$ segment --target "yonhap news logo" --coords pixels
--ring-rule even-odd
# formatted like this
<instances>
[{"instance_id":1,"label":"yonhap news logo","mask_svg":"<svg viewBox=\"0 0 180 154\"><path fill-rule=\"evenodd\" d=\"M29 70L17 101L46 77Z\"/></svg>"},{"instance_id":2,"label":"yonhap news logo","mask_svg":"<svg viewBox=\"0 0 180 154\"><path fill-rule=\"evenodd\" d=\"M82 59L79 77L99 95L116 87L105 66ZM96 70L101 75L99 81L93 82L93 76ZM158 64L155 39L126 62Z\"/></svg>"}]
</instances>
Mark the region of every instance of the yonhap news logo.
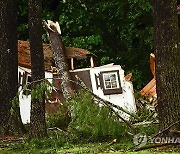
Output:
<instances>
[{"instance_id":1,"label":"yonhap news logo","mask_svg":"<svg viewBox=\"0 0 180 154\"><path fill-rule=\"evenodd\" d=\"M180 137L172 137L168 136L164 137L160 137L148 138L146 134L140 133L138 134L136 134L133 139L133 143L138 147L142 147L146 145L148 143L152 143L156 144L165 143L180 144Z\"/></svg>"},{"instance_id":2,"label":"yonhap news logo","mask_svg":"<svg viewBox=\"0 0 180 154\"><path fill-rule=\"evenodd\" d=\"M180 137L154 137L156 138L151 138L150 142L151 140L151 143L157 143L155 144L162 143L169 143L176 144L180 144Z\"/></svg>"},{"instance_id":3,"label":"yonhap news logo","mask_svg":"<svg viewBox=\"0 0 180 154\"><path fill-rule=\"evenodd\" d=\"M136 134L133 139L134 144L139 147L141 147L145 146L147 142L147 138L146 134L138 133L140 134Z\"/></svg>"}]
</instances>

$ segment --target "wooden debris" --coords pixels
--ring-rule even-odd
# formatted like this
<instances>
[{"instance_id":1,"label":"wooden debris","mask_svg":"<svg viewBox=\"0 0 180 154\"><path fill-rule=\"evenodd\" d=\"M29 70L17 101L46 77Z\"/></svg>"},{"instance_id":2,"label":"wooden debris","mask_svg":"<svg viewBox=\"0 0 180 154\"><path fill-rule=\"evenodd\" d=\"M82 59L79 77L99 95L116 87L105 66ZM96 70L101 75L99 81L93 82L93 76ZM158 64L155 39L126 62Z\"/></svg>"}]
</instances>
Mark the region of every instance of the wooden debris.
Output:
<instances>
[{"instance_id":1,"label":"wooden debris","mask_svg":"<svg viewBox=\"0 0 180 154\"><path fill-rule=\"evenodd\" d=\"M132 77L132 73L129 73L129 74L125 76L125 80L127 81L131 81L130 80Z\"/></svg>"}]
</instances>

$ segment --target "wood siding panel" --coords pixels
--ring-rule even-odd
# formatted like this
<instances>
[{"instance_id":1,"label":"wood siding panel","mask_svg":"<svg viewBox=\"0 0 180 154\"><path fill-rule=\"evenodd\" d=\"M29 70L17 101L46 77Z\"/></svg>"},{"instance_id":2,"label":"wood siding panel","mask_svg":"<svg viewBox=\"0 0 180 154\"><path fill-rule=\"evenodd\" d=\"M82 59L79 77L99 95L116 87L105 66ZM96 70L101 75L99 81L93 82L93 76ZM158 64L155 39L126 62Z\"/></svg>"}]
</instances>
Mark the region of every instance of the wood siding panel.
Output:
<instances>
[{"instance_id":1,"label":"wood siding panel","mask_svg":"<svg viewBox=\"0 0 180 154\"><path fill-rule=\"evenodd\" d=\"M70 72L71 77L73 81L77 81L76 76L75 78L76 74L85 84L89 89L92 89L92 87L90 75L90 71L89 70L85 70L85 71L74 72ZM82 88L76 84L74 85L76 90L80 90Z\"/></svg>"}]
</instances>

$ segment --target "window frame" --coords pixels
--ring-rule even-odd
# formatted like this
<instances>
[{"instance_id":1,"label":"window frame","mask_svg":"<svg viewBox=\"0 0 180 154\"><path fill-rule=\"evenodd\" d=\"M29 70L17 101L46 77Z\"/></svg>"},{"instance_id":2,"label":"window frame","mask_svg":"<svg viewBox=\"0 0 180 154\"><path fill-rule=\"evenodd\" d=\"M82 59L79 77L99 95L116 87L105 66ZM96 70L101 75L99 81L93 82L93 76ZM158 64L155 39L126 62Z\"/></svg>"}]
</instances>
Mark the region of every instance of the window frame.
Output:
<instances>
[{"instance_id":1,"label":"window frame","mask_svg":"<svg viewBox=\"0 0 180 154\"><path fill-rule=\"evenodd\" d=\"M122 90L120 77L119 70L113 70L111 71L104 71L100 72L101 76L100 74L100 80L102 87L104 95L118 94L122 94ZM117 88L106 88L104 76L104 74L115 74L116 78L116 80L115 80L117 84Z\"/></svg>"},{"instance_id":2,"label":"window frame","mask_svg":"<svg viewBox=\"0 0 180 154\"><path fill-rule=\"evenodd\" d=\"M27 74L26 79L27 90L30 90L31 92L32 88L32 84L31 86L32 80L32 76L29 74ZM31 81L29 83L28 79L29 77Z\"/></svg>"}]
</instances>

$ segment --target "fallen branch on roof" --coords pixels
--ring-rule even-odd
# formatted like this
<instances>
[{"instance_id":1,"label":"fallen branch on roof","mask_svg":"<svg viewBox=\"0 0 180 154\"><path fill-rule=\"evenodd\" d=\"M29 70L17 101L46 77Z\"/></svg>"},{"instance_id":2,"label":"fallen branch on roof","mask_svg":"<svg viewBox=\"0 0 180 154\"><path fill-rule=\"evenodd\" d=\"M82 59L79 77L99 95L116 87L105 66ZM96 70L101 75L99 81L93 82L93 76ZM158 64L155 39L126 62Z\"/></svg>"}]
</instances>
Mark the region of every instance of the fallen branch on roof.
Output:
<instances>
[{"instance_id":1,"label":"fallen branch on roof","mask_svg":"<svg viewBox=\"0 0 180 154\"><path fill-rule=\"evenodd\" d=\"M121 111L137 119L139 118L134 114L129 112L121 107L111 103L111 102L105 100L101 98L95 94L89 89L86 86L81 79L77 76L76 77L79 82L79 83L69 79L69 81L74 83L78 85L88 92L98 100L99 100L99 103L103 104L103 105L108 107L116 116L117 117L123 121L123 122L127 124L127 126L133 130L133 132L135 132L135 128L134 127L130 122L126 120L121 116L120 115L118 112L119 111ZM34 81L27 85L29 85L33 83L33 82L46 81L48 80L46 79L62 79L60 78L45 78L43 79L39 79L41 80ZM114 108L118 109L118 110L117 112Z\"/></svg>"},{"instance_id":2,"label":"fallen branch on roof","mask_svg":"<svg viewBox=\"0 0 180 154\"><path fill-rule=\"evenodd\" d=\"M95 94L89 89L88 89L81 79L77 76L75 76L80 83L78 83L74 81L73 82L77 84L83 88L85 90L86 90L94 96L94 97L108 105L117 109L131 116L132 117L133 117L138 120L140 119L134 114L130 112L119 106L112 103L101 98Z\"/></svg>"},{"instance_id":3,"label":"fallen branch on roof","mask_svg":"<svg viewBox=\"0 0 180 154\"><path fill-rule=\"evenodd\" d=\"M100 100L100 103L109 108L110 110L111 108L111 110L116 116L117 117L123 121L123 122L127 124L127 126L133 130L133 132L135 132L135 128L133 126L130 122L126 120L121 116L120 115L117 111L115 111L113 107L114 107L114 103L113 105L112 103L101 98L95 94L90 90L89 90L81 79L76 75L76 77L75 75L76 79L81 83L77 84L79 85L84 89L87 91L93 96L97 99ZM125 110L122 108L121 112L122 111L128 114L129 112Z\"/></svg>"},{"instance_id":4,"label":"fallen branch on roof","mask_svg":"<svg viewBox=\"0 0 180 154\"><path fill-rule=\"evenodd\" d=\"M75 76L80 83L76 82L72 80L69 80L72 82L79 85L80 86L85 90L88 92L97 99L99 100L99 103L103 104L103 105L108 107L116 116L117 117L123 121L123 122L127 124L127 126L133 130L133 132L135 132L135 128L133 126L130 122L126 120L121 116L120 115L117 110L116 112L114 109L115 108L116 108L121 111L122 111L127 114L131 116L131 115L134 116L134 115L124 109L123 108L113 104L112 103L101 98L95 94L90 90L89 90L81 79L77 76ZM55 78L58 79L60 78Z\"/></svg>"},{"instance_id":5,"label":"fallen branch on roof","mask_svg":"<svg viewBox=\"0 0 180 154\"><path fill-rule=\"evenodd\" d=\"M107 102L103 101L99 101L99 103L109 108L110 110L111 108L111 110L115 115L117 117L121 120L128 125L129 129L130 127L135 133L135 127L134 129L133 125L131 125L131 123L126 120L121 116L120 115L118 112L119 111L115 111L112 106L110 106ZM91 93L92 95L96 97L96 98L99 99L99 96L98 98L97 97L97 96L96 96Z\"/></svg>"},{"instance_id":6,"label":"fallen branch on roof","mask_svg":"<svg viewBox=\"0 0 180 154\"><path fill-rule=\"evenodd\" d=\"M118 109L118 110L123 112L138 120L139 120L139 117L132 113L119 106L112 103L101 98L95 94L89 89L88 89L84 83L82 81L79 77L77 77L79 81L81 80L81 82L79 83L75 81L69 79L69 81L78 85L83 89L87 91L93 95L94 97L103 102L106 104L107 104L112 107ZM34 83L34 82L47 81L49 82L48 79L61 80L61 78L45 78L43 79L37 80L27 84L28 86ZM55 88L58 90L60 89Z\"/></svg>"}]
</instances>

